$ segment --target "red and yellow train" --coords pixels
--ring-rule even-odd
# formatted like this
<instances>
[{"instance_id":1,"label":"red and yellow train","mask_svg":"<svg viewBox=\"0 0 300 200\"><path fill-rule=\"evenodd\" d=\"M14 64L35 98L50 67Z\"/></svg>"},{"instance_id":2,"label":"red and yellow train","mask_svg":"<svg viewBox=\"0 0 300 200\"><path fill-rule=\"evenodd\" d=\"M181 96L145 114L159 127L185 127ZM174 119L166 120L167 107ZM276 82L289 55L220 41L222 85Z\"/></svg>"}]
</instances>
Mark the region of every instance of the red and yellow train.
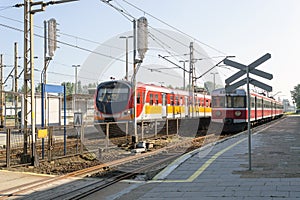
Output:
<instances>
[{"instance_id":1,"label":"red and yellow train","mask_svg":"<svg viewBox=\"0 0 300 200\"><path fill-rule=\"evenodd\" d=\"M226 93L224 88L213 91L211 95L212 101L212 122L224 125L223 130L225 132L239 131L245 129L248 121L247 95L247 92L243 89L237 89L230 93ZM250 118L251 124L262 123L269 121L273 119L281 117L283 114L283 104L275 99L262 94L251 92L250 102L251 110Z\"/></svg>"},{"instance_id":2,"label":"red and yellow train","mask_svg":"<svg viewBox=\"0 0 300 200\"><path fill-rule=\"evenodd\" d=\"M150 120L194 117L203 118L211 118L211 97L202 93L194 92L194 99L191 99L192 95L187 91L169 88L152 84L138 83L136 91L136 118L138 122ZM113 80L109 81L103 82L98 85L95 95L95 112L94 119L95 123L109 122L128 121L133 120L134 114L134 100L133 98L134 90L130 82L119 80Z\"/></svg>"}]
</instances>

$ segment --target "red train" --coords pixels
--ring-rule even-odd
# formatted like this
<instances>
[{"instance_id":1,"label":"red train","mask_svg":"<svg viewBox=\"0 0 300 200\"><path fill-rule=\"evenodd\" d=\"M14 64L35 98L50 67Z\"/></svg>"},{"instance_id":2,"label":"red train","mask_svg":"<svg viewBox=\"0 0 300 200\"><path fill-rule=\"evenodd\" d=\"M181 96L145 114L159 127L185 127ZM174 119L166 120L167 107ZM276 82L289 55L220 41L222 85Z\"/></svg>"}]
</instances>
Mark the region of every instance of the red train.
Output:
<instances>
[{"instance_id":1,"label":"red train","mask_svg":"<svg viewBox=\"0 0 300 200\"><path fill-rule=\"evenodd\" d=\"M243 89L237 89L230 93L226 93L224 88L213 91L211 95L212 101L212 122L224 125L222 130L225 132L232 132L244 130L247 126L248 119L247 96L247 92ZM252 125L259 123L263 123L270 120L281 117L283 114L283 104L277 101L273 98L268 97L265 95L251 92L251 102L250 100L251 109L250 120Z\"/></svg>"},{"instance_id":2,"label":"red train","mask_svg":"<svg viewBox=\"0 0 300 200\"><path fill-rule=\"evenodd\" d=\"M173 89L152 84L137 83L137 88L136 101L137 115L136 117L138 122L142 120L144 121L158 119L170 118L203 117L207 118L211 117L211 96L200 93L194 93L194 106L190 105L192 101L191 96L188 91ZM133 119L134 104L133 97L133 88L129 81L113 80L100 83L97 88L95 95L95 109L94 122L96 123L120 121L129 121Z\"/></svg>"}]
</instances>

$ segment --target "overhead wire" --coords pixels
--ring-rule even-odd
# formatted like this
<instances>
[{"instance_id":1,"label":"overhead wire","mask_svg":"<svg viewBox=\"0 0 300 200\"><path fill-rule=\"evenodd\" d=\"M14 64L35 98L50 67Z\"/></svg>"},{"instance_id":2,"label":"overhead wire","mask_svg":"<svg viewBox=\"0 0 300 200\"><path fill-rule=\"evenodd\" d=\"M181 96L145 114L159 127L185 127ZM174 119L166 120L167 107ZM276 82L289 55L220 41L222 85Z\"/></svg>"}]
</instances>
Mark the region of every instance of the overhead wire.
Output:
<instances>
[{"instance_id":1,"label":"overhead wire","mask_svg":"<svg viewBox=\"0 0 300 200\"><path fill-rule=\"evenodd\" d=\"M84 51L95 54L105 57L110 58L114 60L117 60L122 62L126 62L125 60L121 59L108 55L102 53L87 49L88 48L81 47L77 45L75 45L65 42L58 40L57 39L57 43L58 43L71 47L79 49L83 51ZM21 32L25 32L23 30L18 28L14 27L4 24L0 23L0 26L11 29ZM40 38L44 38L44 36L38 34L34 34L35 36Z\"/></svg>"},{"instance_id":2,"label":"overhead wire","mask_svg":"<svg viewBox=\"0 0 300 200\"><path fill-rule=\"evenodd\" d=\"M134 19L136 19L125 10L120 9L110 3L111 0L99 0L101 1L107 5L111 7L117 11L127 19L127 20L132 21ZM131 18L133 19L130 19Z\"/></svg>"},{"instance_id":3,"label":"overhead wire","mask_svg":"<svg viewBox=\"0 0 300 200\"><path fill-rule=\"evenodd\" d=\"M108 47L110 48L119 49L119 50L122 48L115 46L107 45L99 42L97 41L92 40L81 37L66 33L59 31L59 35L61 35L76 39L78 40L78 39L80 40L94 44L95 44ZM0 18L2 18L12 21L17 22L21 24L23 24L23 21L11 18L1 15L0 14ZM40 29L44 29L44 27L38 25L34 25L34 27Z\"/></svg>"},{"instance_id":4,"label":"overhead wire","mask_svg":"<svg viewBox=\"0 0 300 200\"><path fill-rule=\"evenodd\" d=\"M12 6L0 6L0 11L6 10L9 9L14 7Z\"/></svg>"},{"instance_id":5,"label":"overhead wire","mask_svg":"<svg viewBox=\"0 0 300 200\"><path fill-rule=\"evenodd\" d=\"M147 12L144 10L136 6L131 3L130 3L126 0L121 0L124 2L136 9L151 17L165 25L173 29L190 38L202 44L203 45L204 45L214 50L219 53L226 55L227 54L223 52L197 39L190 35L175 27L171 25L156 17L148 12Z\"/></svg>"},{"instance_id":6,"label":"overhead wire","mask_svg":"<svg viewBox=\"0 0 300 200\"><path fill-rule=\"evenodd\" d=\"M130 3L125 0L122 0L126 3L144 13L164 24L181 33L205 45L210 47L211 46L205 44L189 35L186 34L180 30L157 18L134 5ZM61 41L57 41L58 43L85 51L107 57L111 59L116 60L123 62L127 62L124 60L107 55L97 52L75 45ZM132 20L130 18L136 19L116 1L115 1L122 9L117 8L117 7L110 4L110 1L101 0L101 1L110 6L116 10L120 13L127 19L130 21ZM173 54L163 46L171 47L161 41L159 43L158 40L153 34L150 34L151 39L154 41L166 51L171 55ZM100 43L83 38L60 32L61 35L64 35L70 37L93 43L101 44ZM185 47L189 47L187 45L181 42L174 38L173 38L166 34L151 26L149 26L149 27L158 32L185 46ZM5 26L7 28L11 28L15 30L20 31L18 28L12 27L2 24L0 24L1 26ZM0 16L0 17L16 21L22 23L24 23L23 22L2 16ZM37 36L43 38L43 36L35 34ZM36 27L42 28L44 27L37 26ZM112 47L115 48L119 48L117 47ZM11 6L8 8L12 8ZM111 47L113 46L108 46Z\"/></svg>"}]
</instances>

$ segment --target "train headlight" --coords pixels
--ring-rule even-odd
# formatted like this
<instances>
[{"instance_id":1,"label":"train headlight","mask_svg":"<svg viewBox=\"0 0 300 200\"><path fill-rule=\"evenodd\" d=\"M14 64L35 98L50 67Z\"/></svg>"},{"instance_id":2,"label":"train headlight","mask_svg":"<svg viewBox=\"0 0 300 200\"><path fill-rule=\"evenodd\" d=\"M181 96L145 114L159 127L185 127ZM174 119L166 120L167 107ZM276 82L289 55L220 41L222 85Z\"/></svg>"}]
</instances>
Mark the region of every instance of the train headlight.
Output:
<instances>
[{"instance_id":1,"label":"train headlight","mask_svg":"<svg viewBox=\"0 0 300 200\"><path fill-rule=\"evenodd\" d=\"M128 110L122 113L125 115L130 115L131 111L130 110Z\"/></svg>"},{"instance_id":2,"label":"train headlight","mask_svg":"<svg viewBox=\"0 0 300 200\"><path fill-rule=\"evenodd\" d=\"M216 116L220 117L222 113L220 112L222 111L217 110L219 111L216 111L215 115L216 113Z\"/></svg>"},{"instance_id":3,"label":"train headlight","mask_svg":"<svg viewBox=\"0 0 300 200\"><path fill-rule=\"evenodd\" d=\"M240 115L241 117L241 111L235 111L235 116L239 117Z\"/></svg>"}]
</instances>

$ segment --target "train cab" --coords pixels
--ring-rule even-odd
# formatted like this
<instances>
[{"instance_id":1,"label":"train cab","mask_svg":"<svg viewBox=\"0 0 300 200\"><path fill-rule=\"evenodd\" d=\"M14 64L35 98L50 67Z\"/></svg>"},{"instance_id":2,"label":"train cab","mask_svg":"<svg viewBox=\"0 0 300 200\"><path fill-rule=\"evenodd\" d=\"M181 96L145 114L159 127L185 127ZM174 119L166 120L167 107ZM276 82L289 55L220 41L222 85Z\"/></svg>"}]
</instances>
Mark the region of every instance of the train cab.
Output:
<instances>
[{"instance_id":1,"label":"train cab","mask_svg":"<svg viewBox=\"0 0 300 200\"><path fill-rule=\"evenodd\" d=\"M131 86L128 82L122 81L107 81L109 82L104 82L98 85L95 96L95 105L96 109L95 120L97 122L106 122L117 121L114 119L122 119L127 120L131 118L130 100L131 92L132 94Z\"/></svg>"}]
</instances>

